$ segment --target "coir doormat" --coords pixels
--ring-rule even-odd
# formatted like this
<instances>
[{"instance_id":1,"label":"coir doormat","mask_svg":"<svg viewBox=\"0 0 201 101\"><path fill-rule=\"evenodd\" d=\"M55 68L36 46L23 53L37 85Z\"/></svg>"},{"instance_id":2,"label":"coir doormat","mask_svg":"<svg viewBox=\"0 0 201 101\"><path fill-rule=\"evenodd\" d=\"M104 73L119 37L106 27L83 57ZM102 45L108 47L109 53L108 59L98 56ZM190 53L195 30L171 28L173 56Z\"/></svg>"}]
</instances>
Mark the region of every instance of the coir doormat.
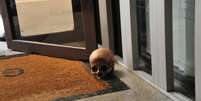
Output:
<instances>
[{"instance_id":1,"label":"coir doormat","mask_svg":"<svg viewBox=\"0 0 201 101\"><path fill-rule=\"evenodd\" d=\"M93 75L90 74L89 70L87 70L87 65L80 61L74 61L63 59L37 55L26 55L28 56L23 56L10 58L6 59L0 59L0 101L69 101L82 98L113 92L123 90L127 90L128 88L124 83L114 76L112 76L106 80L99 80L95 79Z\"/></svg>"}]
</instances>

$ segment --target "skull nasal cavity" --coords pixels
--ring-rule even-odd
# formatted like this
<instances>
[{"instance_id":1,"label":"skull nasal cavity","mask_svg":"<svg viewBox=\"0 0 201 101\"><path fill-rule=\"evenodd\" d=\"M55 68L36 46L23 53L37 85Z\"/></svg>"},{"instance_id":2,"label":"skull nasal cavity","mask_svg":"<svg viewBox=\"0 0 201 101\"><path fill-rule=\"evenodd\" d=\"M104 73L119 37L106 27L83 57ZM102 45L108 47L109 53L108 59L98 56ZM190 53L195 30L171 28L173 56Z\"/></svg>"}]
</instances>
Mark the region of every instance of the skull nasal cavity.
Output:
<instances>
[{"instance_id":1,"label":"skull nasal cavity","mask_svg":"<svg viewBox=\"0 0 201 101\"><path fill-rule=\"evenodd\" d=\"M102 77L103 76L102 73L98 73L97 75L98 77Z\"/></svg>"},{"instance_id":2,"label":"skull nasal cavity","mask_svg":"<svg viewBox=\"0 0 201 101\"><path fill-rule=\"evenodd\" d=\"M97 72L98 70L98 69L95 65L92 69L93 72Z\"/></svg>"}]
</instances>

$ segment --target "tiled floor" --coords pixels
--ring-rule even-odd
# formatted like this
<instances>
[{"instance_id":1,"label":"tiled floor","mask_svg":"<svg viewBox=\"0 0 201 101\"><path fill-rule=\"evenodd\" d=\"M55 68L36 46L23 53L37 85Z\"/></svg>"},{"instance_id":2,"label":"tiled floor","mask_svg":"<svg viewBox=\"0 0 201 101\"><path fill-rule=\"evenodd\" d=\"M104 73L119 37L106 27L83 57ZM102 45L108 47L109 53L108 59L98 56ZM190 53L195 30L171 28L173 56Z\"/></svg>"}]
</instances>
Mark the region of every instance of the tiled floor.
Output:
<instances>
[{"instance_id":1,"label":"tiled floor","mask_svg":"<svg viewBox=\"0 0 201 101\"><path fill-rule=\"evenodd\" d=\"M8 50L7 46L5 42L0 41L0 56L4 56L6 54L6 50L7 52Z\"/></svg>"},{"instance_id":2,"label":"tiled floor","mask_svg":"<svg viewBox=\"0 0 201 101\"><path fill-rule=\"evenodd\" d=\"M15 55L19 55L24 53L21 52L13 51L7 48L7 45L5 41L0 41L0 57L10 56Z\"/></svg>"},{"instance_id":3,"label":"tiled floor","mask_svg":"<svg viewBox=\"0 0 201 101\"><path fill-rule=\"evenodd\" d=\"M0 50L8 50L7 45L5 41L0 41Z\"/></svg>"}]
</instances>

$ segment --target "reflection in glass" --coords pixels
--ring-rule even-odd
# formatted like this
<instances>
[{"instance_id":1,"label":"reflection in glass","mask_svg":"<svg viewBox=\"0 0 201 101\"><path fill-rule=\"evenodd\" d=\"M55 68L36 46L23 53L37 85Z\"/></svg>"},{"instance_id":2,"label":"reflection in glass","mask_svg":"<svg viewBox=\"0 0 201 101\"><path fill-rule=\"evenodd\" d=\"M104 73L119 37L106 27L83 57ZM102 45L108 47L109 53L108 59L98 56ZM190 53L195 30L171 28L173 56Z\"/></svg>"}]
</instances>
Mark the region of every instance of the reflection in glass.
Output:
<instances>
[{"instance_id":1,"label":"reflection in glass","mask_svg":"<svg viewBox=\"0 0 201 101\"><path fill-rule=\"evenodd\" d=\"M195 94L194 73L194 0L173 0L173 47L174 59L174 63L175 69L174 67L175 77L175 91L178 92L179 92L193 99L194 99Z\"/></svg>"},{"instance_id":2,"label":"reflection in glass","mask_svg":"<svg viewBox=\"0 0 201 101\"><path fill-rule=\"evenodd\" d=\"M85 45L84 38L82 30L81 7L80 0L29 0L15 0L16 9L18 17L18 23L20 35L17 36L17 39L47 43L63 45L68 46L84 47Z\"/></svg>"},{"instance_id":3,"label":"reflection in glass","mask_svg":"<svg viewBox=\"0 0 201 101\"><path fill-rule=\"evenodd\" d=\"M151 74L151 56L150 41L149 24L149 0L137 0L137 17L138 33L138 37L139 49L140 63L139 65L142 70L146 72Z\"/></svg>"}]
</instances>

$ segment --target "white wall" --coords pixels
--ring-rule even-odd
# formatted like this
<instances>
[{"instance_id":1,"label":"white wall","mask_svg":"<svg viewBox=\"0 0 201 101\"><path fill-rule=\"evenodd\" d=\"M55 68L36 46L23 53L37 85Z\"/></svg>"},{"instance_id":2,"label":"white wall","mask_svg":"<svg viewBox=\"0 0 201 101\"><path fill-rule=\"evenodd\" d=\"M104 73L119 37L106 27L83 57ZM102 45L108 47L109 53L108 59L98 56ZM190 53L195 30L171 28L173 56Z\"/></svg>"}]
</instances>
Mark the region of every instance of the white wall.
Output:
<instances>
[{"instance_id":1,"label":"white wall","mask_svg":"<svg viewBox=\"0 0 201 101\"><path fill-rule=\"evenodd\" d=\"M194 55L193 57L194 52L194 48L193 44L194 38L194 0L172 0L173 2L173 43L174 61L174 65L175 65L181 69L183 72L184 70L184 74L190 76L194 76Z\"/></svg>"}]
</instances>

